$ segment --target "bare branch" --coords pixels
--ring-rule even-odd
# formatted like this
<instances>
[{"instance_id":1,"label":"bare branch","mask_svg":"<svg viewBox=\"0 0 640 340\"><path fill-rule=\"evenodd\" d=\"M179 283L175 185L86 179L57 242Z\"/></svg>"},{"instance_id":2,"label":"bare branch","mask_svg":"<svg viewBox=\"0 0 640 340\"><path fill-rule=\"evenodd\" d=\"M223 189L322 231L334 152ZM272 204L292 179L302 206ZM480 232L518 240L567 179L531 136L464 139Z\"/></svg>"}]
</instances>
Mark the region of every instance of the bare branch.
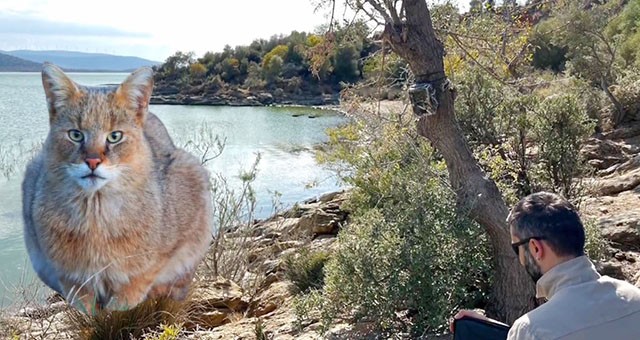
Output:
<instances>
[{"instance_id":1,"label":"bare branch","mask_svg":"<svg viewBox=\"0 0 640 340\"><path fill-rule=\"evenodd\" d=\"M385 0L384 3L388 10L393 21L393 22L397 23L401 22L395 7L395 2L396 4L397 0Z\"/></svg>"},{"instance_id":2,"label":"bare branch","mask_svg":"<svg viewBox=\"0 0 640 340\"><path fill-rule=\"evenodd\" d=\"M336 0L331 0L332 8L331 13L331 17L328 32L332 32L333 27L334 23L335 8L336 6Z\"/></svg>"},{"instance_id":3,"label":"bare branch","mask_svg":"<svg viewBox=\"0 0 640 340\"><path fill-rule=\"evenodd\" d=\"M384 19L386 23L394 23L399 24L399 22L394 22L391 17L387 12L384 7L379 4L376 0L365 0L365 3L367 3L371 5Z\"/></svg>"},{"instance_id":4,"label":"bare branch","mask_svg":"<svg viewBox=\"0 0 640 340\"><path fill-rule=\"evenodd\" d=\"M364 6L360 6L362 7L357 8L357 11L361 11L365 13L370 19L371 20L375 22L378 26L384 26L385 23L379 20L375 15L375 14L368 11L367 10Z\"/></svg>"},{"instance_id":5,"label":"bare branch","mask_svg":"<svg viewBox=\"0 0 640 340\"><path fill-rule=\"evenodd\" d=\"M451 36L458 46L464 51L466 55L474 61L477 65L494 78L499 81L503 84L505 84L504 80L495 74L493 71L486 67L475 58L473 56L465 47L465 46L456 35L451 35Z\"/></svg>"}]
</instances>

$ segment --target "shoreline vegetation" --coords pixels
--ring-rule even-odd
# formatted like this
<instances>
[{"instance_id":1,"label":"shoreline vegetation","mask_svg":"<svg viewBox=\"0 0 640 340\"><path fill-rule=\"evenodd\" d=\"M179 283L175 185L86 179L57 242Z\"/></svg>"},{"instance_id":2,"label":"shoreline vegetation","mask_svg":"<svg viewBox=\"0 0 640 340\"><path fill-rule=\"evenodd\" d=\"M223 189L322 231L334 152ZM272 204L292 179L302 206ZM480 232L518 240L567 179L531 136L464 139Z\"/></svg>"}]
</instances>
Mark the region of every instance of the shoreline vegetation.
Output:
<instances>
[{"instance_id":1,"label":"shoreline vegetation","mask_svg":"<svg viewBox=\"0 0 640 340\"><path fill-rule=\"evenodd\" d=\"M381 99L398 99L402 83L386 84L383 91L375 82L382 75L390 75L398 79L407 79L405 64L395 58L387 58L384 71L379 67L383 62L384 54L380 45L371 34L365 22L357 22L346 28L335 24L331 34L317 34L294 31L287 35L277 35L267 39L257 39L247 46L227 46L220 52L208 52L197 58L194 53L179 51L167 58L163 64L154 67L155 83L151 104L192 105L264 106L273 105L330 106L339 105L343 90L353 88L354 84L368 84L368 86L359 85L358 91L367 96L374 94Z\"/></svg>"}]
</instances>

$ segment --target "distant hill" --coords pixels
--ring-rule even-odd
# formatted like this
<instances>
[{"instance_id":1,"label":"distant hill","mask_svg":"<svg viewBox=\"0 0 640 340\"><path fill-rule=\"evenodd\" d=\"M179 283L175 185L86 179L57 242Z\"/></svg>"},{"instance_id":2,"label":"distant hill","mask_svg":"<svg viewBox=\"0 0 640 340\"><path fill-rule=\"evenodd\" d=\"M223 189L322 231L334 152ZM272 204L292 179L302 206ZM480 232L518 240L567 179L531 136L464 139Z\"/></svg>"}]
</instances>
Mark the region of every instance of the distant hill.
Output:
<instances>
[{"instance_id":1,"label":"distant hill","mask_svg":"<svg viewBox=\"0 0 640 340\"><path fill-rule=\"evenodd\" d=\"M38 72L40 69L40 65L46 61L51 62L66 70L75 71L105 71L109 72L130 71L143 66L153 66L161 63L141 58L128 56L119 56L106 54L63 51L45 51L23 50L16 50L14 51L0 51L2 53L36 63L38 64Z\"/></svg>"},{"instance_id":2,"label":"distant hill","mask_svg":"<svg viewBox=\"0 0 640 340\"><path fill-rule=\"evenodd\" d=\"M41 65L42 64L26 60L6 54L0 53L0 72L39 72L41 69Z\"/></svg>"}]
</instances>

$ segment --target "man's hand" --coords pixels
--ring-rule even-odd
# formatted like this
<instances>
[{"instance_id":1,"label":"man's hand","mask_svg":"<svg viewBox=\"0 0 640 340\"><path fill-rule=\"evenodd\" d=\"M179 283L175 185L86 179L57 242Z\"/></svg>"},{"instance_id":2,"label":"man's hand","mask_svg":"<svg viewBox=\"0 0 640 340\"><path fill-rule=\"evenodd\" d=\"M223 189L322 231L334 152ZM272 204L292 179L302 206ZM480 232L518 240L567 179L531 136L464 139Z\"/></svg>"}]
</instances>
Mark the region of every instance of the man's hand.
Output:
<instances>
[{"instance_id":1,"label":"man's hand","mask_svg":"<svg viewBox=\"0 0 640 340\"><path fill-rule=\"evenodd\" d=\"M483 320L500 324L504 324L500 322L492 319L491 319L480 313L472 310L461 310L454 316L454 320L450 323L450 330L452 334L454 331L454 322L456 319L460 319L464 317L468 317Z\"/></svg>"}]
</instances>

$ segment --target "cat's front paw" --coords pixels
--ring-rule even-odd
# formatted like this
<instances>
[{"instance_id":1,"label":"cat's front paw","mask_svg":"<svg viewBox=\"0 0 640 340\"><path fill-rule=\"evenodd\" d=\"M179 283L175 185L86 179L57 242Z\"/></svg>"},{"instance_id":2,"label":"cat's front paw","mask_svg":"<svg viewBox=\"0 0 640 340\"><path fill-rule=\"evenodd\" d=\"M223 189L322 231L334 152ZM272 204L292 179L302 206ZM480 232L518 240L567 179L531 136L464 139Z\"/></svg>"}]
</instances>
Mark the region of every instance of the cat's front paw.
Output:
<instances>
[{"instance_id":1,"label":"cat's front paw","mask_svg":"<svg viewBox=\"0 0 640 340\"><path fill-rule=\"evenodd\" d=\"M129 288L122 290L115 295L111 297L105 306L105 309L111 311L124 311L129 310L134 308L138 305L146 300L147 296L147 291L143 290L135 289L131 287L127 287Z\"/></svg>"}]
</instances>

